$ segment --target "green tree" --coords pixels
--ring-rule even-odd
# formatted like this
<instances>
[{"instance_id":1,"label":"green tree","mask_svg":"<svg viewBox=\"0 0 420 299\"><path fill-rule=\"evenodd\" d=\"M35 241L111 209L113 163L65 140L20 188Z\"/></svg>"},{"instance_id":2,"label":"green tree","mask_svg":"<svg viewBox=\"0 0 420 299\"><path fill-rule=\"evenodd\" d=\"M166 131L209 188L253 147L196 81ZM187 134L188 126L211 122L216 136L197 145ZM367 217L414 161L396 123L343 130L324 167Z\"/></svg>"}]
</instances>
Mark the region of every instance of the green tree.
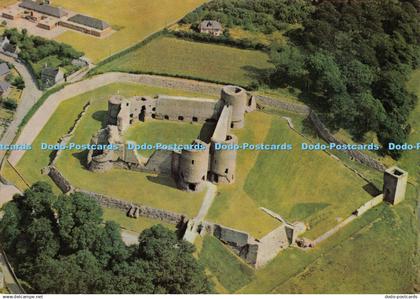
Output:
<instances>
[{"instance_id":1,"label":"green tree","mask_svg":"<svg viewBox=\"0 0 420 299\"><path fill-rule=\"evenodd\" d=\"M80 193L56 196L47 183L36 183L21 195L17 196L3 208L5 213L0 222L0 240L8 254L19 277L31 284L32 291L38 293L208 293L211 288L203 269L193 256L194 246L178 239L175 233L161 226L152 227L141 234L139 246L126 246L122 240L119 226L113 222L103 223L101 208L92 198Z\"/></svg>"}]
</instances>

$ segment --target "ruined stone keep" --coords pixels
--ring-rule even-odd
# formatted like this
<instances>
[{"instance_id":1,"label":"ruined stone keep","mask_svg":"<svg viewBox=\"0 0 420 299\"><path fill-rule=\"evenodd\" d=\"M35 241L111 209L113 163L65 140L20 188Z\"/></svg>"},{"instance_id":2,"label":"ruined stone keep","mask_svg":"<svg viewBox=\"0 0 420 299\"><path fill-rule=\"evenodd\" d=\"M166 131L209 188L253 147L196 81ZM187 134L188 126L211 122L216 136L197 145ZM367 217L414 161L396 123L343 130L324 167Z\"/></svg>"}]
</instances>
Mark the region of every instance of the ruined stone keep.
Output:
<instances>
[{"instance_id":1,"label":"ruined stone keep","mask_svg":"<svg viewBox=\"0 0 420 299\"><path fill-rule=\"evenodd\" d=\"M408 173L405 171L395 166L388 169L384 171L384 179L383 192L384 200L392 204L397 204L403 200L405 196L408 178Z\"/></svg>"},{"instance_id":2,"label":"ruined stone keep","mask_svg":"<svg viewBox=\"0 0 420 299\"><path fill-rule=\"evenodd\" d=\"M216 101L211 99L200 98L165 96L149 97L137 96L130 98L125 98L118 95L113 96L108 102L108 109L105 128L100 130L91 140L91 144L102 145L118 145L118 149L90 150L87 157L87 163L90 171L101 172L116 167L158 174L164 174L173 176L179 188L186 191L199 191L203 189L207 180L212 182L229 184L235 182L236 156L236 150L216 149L215 144L230 145L238 144L238 138L231 133L231 129L239 129L245 126L245 113L252 112L257 108L255 98L247 93L243 88L235 86L224 86L221 91L220 99ZM202 149L184 149L180 151L156 150L150 158L142 157L135 149L129 150L127 145L134 142L123 141L122 135L134 122L145 122L150 119L180 121L204 124L212 124L212 129L208 136L201 136L192 141L192 145L200 145Z\"/></svg>"}]
</instances>

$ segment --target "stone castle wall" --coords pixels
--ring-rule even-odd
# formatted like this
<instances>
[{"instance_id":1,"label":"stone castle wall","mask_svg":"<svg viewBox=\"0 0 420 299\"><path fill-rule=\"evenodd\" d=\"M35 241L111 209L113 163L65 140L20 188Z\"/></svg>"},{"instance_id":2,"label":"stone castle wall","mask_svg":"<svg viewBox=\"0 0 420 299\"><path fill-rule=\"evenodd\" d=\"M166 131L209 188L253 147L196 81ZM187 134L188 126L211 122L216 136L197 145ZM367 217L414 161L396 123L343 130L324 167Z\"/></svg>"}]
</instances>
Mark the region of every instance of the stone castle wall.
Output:
<instances>
[{"instance_id":1,"label":"stone castle wall","mask_svg":"<svg viewBox=\"0 0 420 299\"><path fill-rule=\"evenodd\" d=\"M321 138L328 142L332 143L341 144L345 144L340 140L338 139L330 133L326 126L324 125L316 114L313 110L309 115L309 118L315 129ZM387 168L383 164L378 161L359 151L351 150L347 150L346 153L357 161L369 167L377 170L383 172Z\"/></svg>"},{"instance_id":2,"label":"stone castle wall","mask_svg":"<svg viewBox=\"0 0 420 299\"><path fill-rule=\"evenodd\" d=\"M176 225L187 220L187 216L169 211L164 210L143 205L139 204L134 204L118 199L112 197L97 193L80 189L76 189L76 191L84 194L89 196L94 199L101 205L110 208L115 208L120 210L124 212L128 212L131 208L136 207L138 210L138 215L149 218L156 219L172 224Z\"/></svg>"},{"instance_id":3,"label":"stone castle wall","mask_svg":"<svg viewBox=\"0 0 420 299\"><path fill-rule=\"evenodd\" d=\"M57 186L63 193L67 193L72 191L73 189L72 185L70 183L61 173L54 165L52 165L48 167L48 174L49 176Z\"/></svg>"},{"instance_id":4,"label":"stone castle wall","mask_svg":"<svg viewBox=\"0 0 420 299\"><path fill-rule=\"evenodd\" d=\"M74 133L82 118L86 113L88 109L90 106L90 102L87 102L83 107L81 112L80 112L72 126L65 135L61 137L58 141L58 143L62 146L66 145L70 140ZM54 150L51 154L50 158L50 162L49 165L55 165L55 163L62 151L63 150Z\"/></svg>"}]
</instances>

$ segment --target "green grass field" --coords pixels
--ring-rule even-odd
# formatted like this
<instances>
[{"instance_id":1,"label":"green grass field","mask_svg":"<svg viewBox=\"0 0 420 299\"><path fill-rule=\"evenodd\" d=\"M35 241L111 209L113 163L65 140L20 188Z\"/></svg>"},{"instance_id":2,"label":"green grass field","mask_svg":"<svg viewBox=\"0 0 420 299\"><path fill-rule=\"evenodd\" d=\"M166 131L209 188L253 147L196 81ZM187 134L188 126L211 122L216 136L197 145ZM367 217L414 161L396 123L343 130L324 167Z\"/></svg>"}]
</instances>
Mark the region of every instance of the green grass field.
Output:
<instances>
[{"instance_id":1,"label":"green grass field","mask_svg":"<svg viewBox=\"0 0 420 299\"><path fill-rule=\"evenodd\" d=\"M391 293L412 293L416 278L417 268L415 258L417 235L416 219L413 215L416 205L414 190L411 187L409 199L394 207L382 204L371 210L343 229L332 238L327 240L318 248L308 251L291 248L284 251L263 269L256 271L254 280L238 292L245 293Z\"/></svg>"},{"instance_id":2,"label":"green grass field","mask_svg":"<svg viewBox=\"0 0 420 299\"><path fill-rule=\"evenodd\" d=\"M317 236L331 228L344 218L349 216L353 211L372 197L362 189L365 182L340 163L323 152L308 152L300 150L300 143L307 141L288 127L287 122L278 115L257 112L247 115L245 129L235 131L240 142L274 144L291 143L295 149L291 151L242 151L238 151L237 181L232 185L219 187L220 194L217 198L208 215L209 220L249 232L255 237L260 238L279 224L260 211L258 207L266 207L285 217L289 221L303 220L311 227L306 236L313 238ZM300 118L296 117L295 121L297 125Z\"/></svg>"},{"instance_id":3,"label":"green grass field","mask_svg":"<svg viewBox=\"0 0 420 299\"><path fill-rule=\"evenodd\" d=\"M142 47L97 68L97 72L121 71L124 72L151 72L161 74L185 76L206 80L236 84L245 86L252 83L257 73L272 67L267 54L259 51L245 50L224 46L194 42L168 37L159 37Z\"/></svg>"},{"instance_id":4,"label":"green grass field","mask_svg":"<svg viewBox=\"0 0 420 299\"><path fill-rule=\"evenodd\" d=\"M245 285L251 282L254 272L252 268L245 264L218 240L211 236L204 237L202 248L199 255L199 261L216 277L218 282L222 284L224 288L230 292L234 292L236 291Z\"/></svg>"},{"instance_id":5,"label":"green grass field","mask_svg":"<svg viewBox=\"0 0 420 299\"><path fill-rule=\"evenodd\" d=\"M133 141L139 144L147 143L148 144L155 144L159 143L166 144L189 144L200 135L202 125L184 122L149 120L146 122L139 122L130 127L125 133L124 136L125 140ZM142 150L138 153L147 158L153 153L153 150Z\"/></svg>"},{"instance_id":6,"label":"green grass field","mask_svg":"<svg viewBox=\"0 0 420 299\"><path fill-rule=\"evenodd\" d=\"M71 45L77 49L83 51L95 63L140 41L144 39L149 35L160 30L181 18L186 14L205 2L204 0L156 0L152 1L144 0L88 0L84 1L64 0L54 0L53 5L63 7L73 11L101 19L109 23L116 32L109 36L101 39L74 31L70 30L58 36L57 40Z\"/></svg>"}]
</instances>

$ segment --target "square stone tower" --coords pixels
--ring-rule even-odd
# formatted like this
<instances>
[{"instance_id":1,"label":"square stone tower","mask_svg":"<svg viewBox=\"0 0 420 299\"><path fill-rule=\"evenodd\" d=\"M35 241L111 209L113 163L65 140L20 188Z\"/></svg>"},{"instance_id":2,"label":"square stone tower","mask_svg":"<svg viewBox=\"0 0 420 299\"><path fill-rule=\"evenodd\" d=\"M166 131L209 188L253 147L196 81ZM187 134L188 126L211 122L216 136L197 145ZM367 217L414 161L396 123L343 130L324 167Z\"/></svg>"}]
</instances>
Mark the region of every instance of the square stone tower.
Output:
<instances>
[{"instance_id":1,"label":"square stone tower","mask_svg":"<svg viewBox=\"0 0 420 299\"><path fill-rule=\"evenodd\" d=\"M405 196L408 177L408 173L405 171L395 166L388 169L384 171L384 183L383 188L384 200L394 205L397 204L404 199Z\"/></svg>"}]
</instances>

